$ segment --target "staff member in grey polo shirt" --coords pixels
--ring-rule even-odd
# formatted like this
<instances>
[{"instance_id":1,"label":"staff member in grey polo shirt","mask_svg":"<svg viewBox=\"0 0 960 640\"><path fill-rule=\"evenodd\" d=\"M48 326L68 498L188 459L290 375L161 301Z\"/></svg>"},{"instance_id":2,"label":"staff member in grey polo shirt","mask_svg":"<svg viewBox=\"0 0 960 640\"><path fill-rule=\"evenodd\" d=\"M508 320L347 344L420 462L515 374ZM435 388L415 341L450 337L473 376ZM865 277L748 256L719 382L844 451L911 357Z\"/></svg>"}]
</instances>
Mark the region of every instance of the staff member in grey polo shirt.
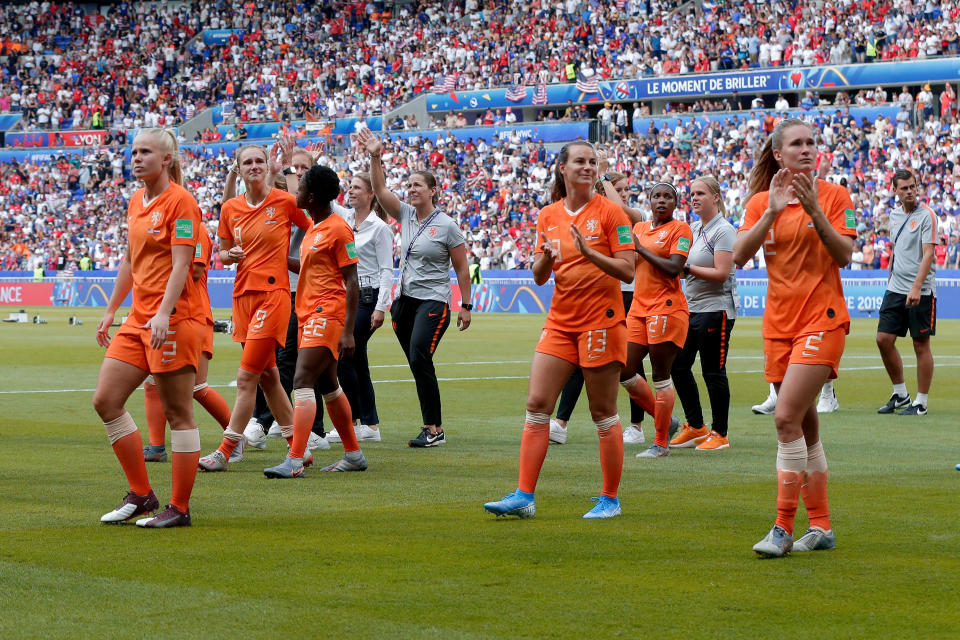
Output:
<instances>
[{"instance_id":1,"label":"staff member in grey polo shirt","mask_svg":"<svg viewBox=\"0 0 960 640\"><path fill-rule=\"evenodd\" d=\"M393 232L386 220L386 215L374 196L370 175L364 172L354 175L347 192L352 210L347 209L344 217L354 230L356 248L358 255L359 303L354 328L355 350L353 356L341 358L338 364L338 377L344 392L350 402L353 416L359 423L355 430L358 441L381 441L374 389L370 375L367 345L374 332L383 325L385 312L390 305L393 281ZM334 429L327 435L330 442L340 442L339 436Z\"/></svg>"},{"instance_id":2,"label":"staff member in grey polo shirt","mask_svg":"<svg viewBox=\"0 0 960 640\"><path fill-rule=\"evenodd\" d=\"M893 393L887 404L877 410L880 414L925 415L934 366L930 342L936 328L936 293L934 251L936 239L937 223L935 213L926 205L919 203L916 178L910 170L900 169L895 172L893 179L894 190L902 205L890 215L891 232L894 239L894 250L889 279L879 314L877 342L884 365L893 385ZM895 345L896 338L905 336L909 327L917 360L917 395L912 404L905 383L901 357Z\"/></svg>"},{"instance_id":3,"label":"staff member in grey polo shirt","mask_svg":"<svg viewBox=\"0 0 960 640\"><path fill-rule=\"evenodd\" d=\"M415 378L423 422L422 432L408 443L412 447L430 447L444 443L439 387L433 363L433 353L450 322L449 313L450 292L449 273L451 262L457 275L462 301L457 323L461 331L467 329L471 321L471 285L463 235L456 222L437 208L438 192L434 175L425 171L414 171L408 177L407 188L408 203L401 202L386 186L381 159L383 144L369 129L362 128L356 136L371 158L370 176L377 199L387 214L399 222L401 229L401 273L399 295L391 307L392 325Z\"/></svg>"},{"instance_id":4,"label":"staff member in grey polo shirt","mask_svg":"<svg viewBox=\"0 0 960 640\"><path fill-rule=\"evenodd\" d=\"M690 324L684 347L674 361L671 375L688 424L670 443L670 447L695 447L699 450L713 451L729 448L728 421L730 394L725 366L730 337L737 313L738 306L733 255L736 232L725 218L726 213L719 184L713 176L703 176L693 181L690 187L691 210L700 216L700 220L690 224L694 240L684 267L685 293L690 311ZM702 373L710 400L712 415L711 430L705 426L698 387L691 368L699 352Z\"/></svg>"}]
</instances>

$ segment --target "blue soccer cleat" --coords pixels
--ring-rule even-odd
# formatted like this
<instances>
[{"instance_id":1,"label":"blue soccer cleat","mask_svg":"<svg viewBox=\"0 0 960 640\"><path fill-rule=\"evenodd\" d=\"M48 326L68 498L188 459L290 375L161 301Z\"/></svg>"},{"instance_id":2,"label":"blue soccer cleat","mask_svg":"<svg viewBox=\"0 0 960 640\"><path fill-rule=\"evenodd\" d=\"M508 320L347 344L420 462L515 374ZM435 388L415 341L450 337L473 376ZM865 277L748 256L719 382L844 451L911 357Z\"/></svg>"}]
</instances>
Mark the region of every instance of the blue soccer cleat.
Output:
<instances>
[{"instance_id":1,"label":"blue soccer cleat","mask_svg":"<svg viewBox=\"0 0 960 640\"><path fill-rule=\"evenodd\" d=\"M793 545L793 538L782 527L775 525L764 538L753 546L753 550L758 556L767 558L774 557L783 557L791 552Z\"/></svg>"},{"instance_id":2,"label":"blue soccer cleat","mask_svg":"<svg viewBox=\"0 0 960 640\"><path fill-rule=\"evenodd\" d=\"M596 503L594 507L583 516L584 519L598 519L615 517L621 515L622 511L619 499L602 495L599 497L590 498Z\"/></svg>"},{"instance_id":3,"label":"blue soccer cleat","mask_svg":"<svg viewBox=\"0 0 960 640\"><path fill-rule=\"evenodd\" d=\"M499 501L485 503L484 508L489 512L494 514L498 517L505 516L516 516L521 519L528 519L534 517L536 510L533 494L526 494L518 490L513 493L509 494Z\"/></svg>"}]
</instances>

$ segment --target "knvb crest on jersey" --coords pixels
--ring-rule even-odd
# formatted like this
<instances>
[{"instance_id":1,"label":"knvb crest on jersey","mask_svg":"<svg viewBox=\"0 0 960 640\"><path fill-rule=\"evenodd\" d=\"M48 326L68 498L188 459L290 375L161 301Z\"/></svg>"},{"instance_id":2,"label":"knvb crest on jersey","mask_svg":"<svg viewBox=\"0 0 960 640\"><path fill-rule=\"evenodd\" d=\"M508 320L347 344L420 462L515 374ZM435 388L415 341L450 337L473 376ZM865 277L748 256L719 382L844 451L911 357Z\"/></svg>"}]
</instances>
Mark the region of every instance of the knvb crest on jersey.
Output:
<instances>
[{"instance_id":1,"label":"knvb crest on jersey","mask_svg":"<svg viewBox=\"0 0 960 640\"><path fill-rule=\"evenodd\" d=\"M435 237L437 233L437 229L436 227L433 227L429 228L428 233L431 238Z\"/></svg>"},{"instance_id":2,"label":"knvb crest on jersey","mask_svg":"<svg viewBox=\"0 0 960 640\"><path fill-rule=\"evenodd\" d=\"M595 219L590 219L585 222L585 227L587 234L585 238L590 241L595 241L600 239L598 234L600 226L599 221Z\"/></svg>"},{"instance_id":3,"label":"knvb crest on jersey","mask_svg":"<svg viewBox=\"0 0 960 640\"><path fill-rule=\"evenodd\" d=\"M323 233L318 231L315 234L312 241L312 246L309 248L313 251L318 250L318 246L321 241L323 237Z\"/></svg>"},{"instance_id":4,"label":"knvb crest on jersey","mask_svg":"<svg viewBox=\"0 0 960 640\"><path fill-rule=\"evenodd\" d=\"M275 220L276 214L276 210L274 206L270 206L265 209L265 214L267 218L264 224L277 224L277 220Z\"/></svg>"},{"instance_id":5,"label":"knvb crest on jersey","mask_svg":"<svg viewBox=\"0 0 960 640\"><path fill-rule=\"evenodd\" d=\"M163 211L152 211L150 218L150 228L147 229L147 232L151 234L158 234L162 232L157 228L161 222L163 217Z\"/></svg>"},{"instance_id":6,"label":"knvb crest on jersey","mask_svg":"<svg viewBox=\"0 0 960 640\"><path fill-rule=\"evenodd\" d=\"M660 230L658 234L658 238L656 242L656 244L665 244L665 240L667 235L667 230Z\"/></svg>"}]
</instances>

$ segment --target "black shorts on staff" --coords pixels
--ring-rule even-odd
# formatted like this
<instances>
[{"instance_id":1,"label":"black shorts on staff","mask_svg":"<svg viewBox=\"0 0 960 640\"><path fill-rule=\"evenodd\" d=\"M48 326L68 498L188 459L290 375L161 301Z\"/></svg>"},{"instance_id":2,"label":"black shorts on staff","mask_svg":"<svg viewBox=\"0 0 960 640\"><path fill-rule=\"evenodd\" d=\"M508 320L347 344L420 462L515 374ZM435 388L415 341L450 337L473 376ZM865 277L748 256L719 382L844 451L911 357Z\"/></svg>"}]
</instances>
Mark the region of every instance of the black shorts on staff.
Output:
<instances>
[{"instance_id":1,"label":"black shorts on staff","mask_svg":"<svg viewBox=\"0 0 960 640\"><path fill-rule=\"evenodd\" d=\"M918 306L906 307L906 295L886 290L879 313L878 332L892 334L902 337L906 336L908 328L911 336L915 340L922 339L935 335L936 325L936 297L931 294L921 296Z\"/></svg>"}]
</instances>

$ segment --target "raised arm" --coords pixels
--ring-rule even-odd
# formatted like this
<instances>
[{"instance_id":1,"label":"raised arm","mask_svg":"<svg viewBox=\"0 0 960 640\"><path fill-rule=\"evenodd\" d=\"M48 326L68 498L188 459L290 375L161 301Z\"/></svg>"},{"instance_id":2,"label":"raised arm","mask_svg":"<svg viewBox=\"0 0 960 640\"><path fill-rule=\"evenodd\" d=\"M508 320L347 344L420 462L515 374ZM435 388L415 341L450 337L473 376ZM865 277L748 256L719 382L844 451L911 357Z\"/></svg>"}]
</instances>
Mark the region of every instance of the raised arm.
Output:
<instances>
[{"instance_id":1,"label":"raised arm","mask_svg":"<svg viewBox=\"0 0 960 640\"><path fill-rule=\"evenodd\" d=\"M766 239L772 226L787 204L795 195L791 180L791 173L785 169L781 169L776 173L771 181L767 208L759 219L750 229L739 231L735 242L733 256L735 263L741 267L754 257Z\"/></svg>"},{"instance_id":2,"label":"raised arm","mask_svg":"<svg viewBox=\"0 0 960 640\"><path fill-rule=\"evenodd\" d=\"M853 237L841 235L831 223L819 205L816 181L806 174L794 174L792 184L795 192L808 216L809 216L820 239L833 259L839 267L843 268L850 262L853 248Z\"/></svg>"},{"instance_id":3,"label":"raised arm","mask_svg":"<svg viewBox=\"0 0 960 640\"><path fill-rule=\"evenodd\" d=\"M377 200L389 216L399 221L400 206L401 202L386 186L381 157L383 150L382 142L368 128L363 128L356 134L359 143L366 151L370 158L370 172L372 187Z\"/></svg>"}]
</instances>

